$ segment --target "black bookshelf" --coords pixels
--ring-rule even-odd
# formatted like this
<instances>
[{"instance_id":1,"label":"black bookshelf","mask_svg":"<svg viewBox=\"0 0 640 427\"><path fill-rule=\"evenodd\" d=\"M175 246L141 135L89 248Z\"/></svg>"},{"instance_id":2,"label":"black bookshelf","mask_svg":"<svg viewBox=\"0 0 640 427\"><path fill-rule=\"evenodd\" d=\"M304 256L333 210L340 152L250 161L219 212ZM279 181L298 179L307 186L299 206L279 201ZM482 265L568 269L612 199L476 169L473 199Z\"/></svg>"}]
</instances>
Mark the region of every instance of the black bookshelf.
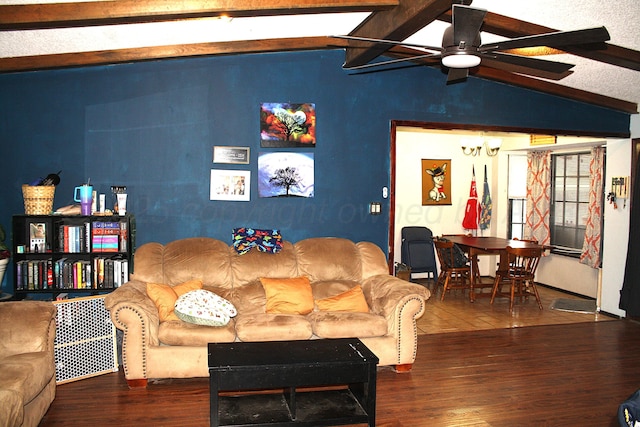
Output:
<instances>
[{"instance_id":1,"label":"black bookshelf","mask_svg":"<svg viewBox=\"0 0 640 427\"><path fill-rule=\"evenodd\" d=\"M135 220L133 215L127 214L123 216L115 215L102 216L60 215L14 215L12 221L14 295L16 299L23 299L29 294L50 294L55 298L62 293L75 294L97 294L111 291L126 282L133 271L133 254L135 247Z\"/></svg>"}]
</instances>

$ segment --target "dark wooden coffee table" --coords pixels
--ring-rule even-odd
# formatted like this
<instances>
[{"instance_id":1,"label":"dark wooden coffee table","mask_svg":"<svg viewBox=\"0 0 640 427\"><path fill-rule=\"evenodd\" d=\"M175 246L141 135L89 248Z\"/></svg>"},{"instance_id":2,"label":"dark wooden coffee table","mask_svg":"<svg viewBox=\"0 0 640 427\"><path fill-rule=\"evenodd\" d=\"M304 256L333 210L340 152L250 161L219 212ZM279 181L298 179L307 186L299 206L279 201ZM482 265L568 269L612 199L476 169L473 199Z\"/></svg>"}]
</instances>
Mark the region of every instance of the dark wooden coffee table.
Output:
<instances>
[{"instance_id":1,"label":"dark wooden coffee table","mask_svg":"<svg viewBox=\"0 0 640 427\"><path fill-rule=\"evenodd\" d=\"M208 345L208 362L210 378L210 426L246 426L260 424L272 426L327 426L364 423L375 427L376 381L376 367L379 359L358 339L320 339L301 341L213 343ZM250 390L250 393L226 393L220 397L220 392L233 392Z\"/></svg>"}]
</instances>

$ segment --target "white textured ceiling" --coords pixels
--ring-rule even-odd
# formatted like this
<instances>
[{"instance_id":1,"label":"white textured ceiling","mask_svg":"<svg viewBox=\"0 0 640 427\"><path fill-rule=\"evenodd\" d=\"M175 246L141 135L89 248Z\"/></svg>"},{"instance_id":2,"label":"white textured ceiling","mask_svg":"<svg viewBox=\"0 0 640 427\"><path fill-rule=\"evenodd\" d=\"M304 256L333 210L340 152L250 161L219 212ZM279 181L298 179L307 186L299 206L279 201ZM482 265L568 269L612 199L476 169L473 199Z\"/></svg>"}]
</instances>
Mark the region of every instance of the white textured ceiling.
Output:
<instances>
[{"instance_id":1,"label":"white textured ceiling","mask_svg":"<svg viewBox=\"0 0 640 427\"><path fill-rule=\"evenodd\" d=\"M346 13L344 14L310 15L224 19L202 19L194 21L121 25L100 27L0 32L0 57L9 57L164 45L224 41L347 34L366 17L367 13ZM517 19L561 30L573 30L605 25L611 36L609 43L635 50L640 50L640 0L474 0L472 6ZM640 104L640 72L570 55L557 55L544 58L576 64L571 75L557 83L615 98ZM435 22L407 40L428 45L440 45L442 33L447 24ZM0 4L41 3L46 1L26 0L0 0ZM483 35L483 42L491 41L491 35Z\"/></svg>"}]
</instances>

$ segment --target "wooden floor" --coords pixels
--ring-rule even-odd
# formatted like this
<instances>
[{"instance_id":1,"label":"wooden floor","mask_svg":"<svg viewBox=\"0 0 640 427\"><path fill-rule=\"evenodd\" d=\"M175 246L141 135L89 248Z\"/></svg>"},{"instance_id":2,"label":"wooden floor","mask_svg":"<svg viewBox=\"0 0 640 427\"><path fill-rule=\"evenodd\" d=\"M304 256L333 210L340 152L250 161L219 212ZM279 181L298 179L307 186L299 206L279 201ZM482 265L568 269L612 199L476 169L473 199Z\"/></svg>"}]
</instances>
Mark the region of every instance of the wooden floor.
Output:
<instances>
[{"instance_id":1,"label":"wooden floor","mask_svg":"<svg viewBox=\"0 0 640 427\"><path fill-rule=\"evenodd\" d=\"M417 358L411 373L398 374L388 367L378 368L377 427L460 426L548 426L569 425L592 426L617 426L616 413L618 405L640 386L640 323L596 314L563 313L547 308L554 297L571 297L542 287L544 310L540 311L533 300L516 307L513 317L508 312L508 301L496 301L492 308L485 299L471 304L463 293L447 295L443 304L437 294L428 301L426 315L420 321ZM128 390L122 371L59 385L54 401L40 426L209 426L208 379L197 379L152 381L145 390Z\"/></svg>"},{"instance_id":2,"label":"wooden floor","mask_svg":"<svg viewBox=\"0 0 640 427\"><path fill-rule=\"evenodd\" d=\"M596 312L592 314L569 312L549 309L552 303L556 298L569 299L587 299L543 286L537 286L544 310L539 309L534 298L530 298L522 303L516 302L513 314L509 313L509 298L496 298L493 305L490 304L489 289L485 289L482 297L478 297L472 304L469 300L468 291L450 289L442 302L442 287L434 289L434 284L432 280L416 280L432 291L432 296L427 302L427 307L425 313L418 321L419 334L424 334L481 330L501 328L513 328L525 326L560 324L613 320L610 316ZM483 277L484 284L491 282L491 278Z\"/></svg>"}]
</instances>

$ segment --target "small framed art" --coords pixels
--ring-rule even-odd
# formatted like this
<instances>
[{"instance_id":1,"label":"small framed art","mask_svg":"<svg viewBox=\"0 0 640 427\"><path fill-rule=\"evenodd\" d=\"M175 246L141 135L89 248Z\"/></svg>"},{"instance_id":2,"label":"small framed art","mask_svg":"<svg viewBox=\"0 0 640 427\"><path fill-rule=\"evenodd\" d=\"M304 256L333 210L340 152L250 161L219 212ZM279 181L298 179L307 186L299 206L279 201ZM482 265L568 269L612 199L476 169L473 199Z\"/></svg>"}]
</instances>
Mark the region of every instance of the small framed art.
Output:
<instances>
[{"instance_id":1,"label":"small framed art","mask_svg":"<svg viewBox=\"0 0 640 427\"><path fill-rule=\"evenodd\" d=\"M452 205L451 188L451 159L444 160L440 159L421 159L422 190L422 205Z\"/></svg>"},{"instance_id":2,"label":"small framed art","mask_svg":"<svg viewBox=\"0 0 640 427\"><path fill-rule=\"evenodd\" d=\"M225 146L213 146L213 163L240 164L250 164L250 147Z\"/></svg>"},{"instance_id":3,"label":"small framed art","mask_svg":"<svg viewBox=\"0 0 640 427\"><path fill-rule=\"evenodd\" d=\"M30 222L29 227L29 248L30 252L35 253L42 252L46 252L49 247L49 243L51 243L47 241L47 224L43 222Z\"/></svg>"},{"instance_id":4,"label":"small framed art","mask_svg":"<svg viewBox=\"0 0 640 427\"><path fill-rule=\"evenodd\" d=\"M210 200L243 201L250 201L250 171L240 170L230 170L212 169L210 180Z\"/></svg>"}]
</instances>

